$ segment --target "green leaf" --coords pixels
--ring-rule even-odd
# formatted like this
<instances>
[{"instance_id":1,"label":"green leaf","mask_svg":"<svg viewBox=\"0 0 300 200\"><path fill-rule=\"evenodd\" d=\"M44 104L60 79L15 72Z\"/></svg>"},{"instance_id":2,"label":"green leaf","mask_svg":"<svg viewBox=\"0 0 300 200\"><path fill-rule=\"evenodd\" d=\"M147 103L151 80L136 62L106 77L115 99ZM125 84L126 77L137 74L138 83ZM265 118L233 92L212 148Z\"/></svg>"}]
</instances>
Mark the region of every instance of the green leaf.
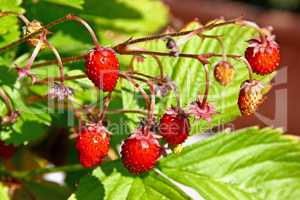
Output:
<instances>
[{"instance_id":1,"label":"green leaf","mask_svg":"<svg viewBox=\"0 0 300 200\"><path fill-rule=\"evenodd\" d=\"M24 11L20 6L22 2L22 0L0 0L0 10L3 11L7 11L22 12Z\"/></svg>"},{"instance_id":2,"label":"green leaf","mask_svg":"<svg viewBox=\"0 0 300 200\"><path fill-rule=\"evenodd\" d=\"M84 4L84 0L45 0L50 2L53 3L63 5L73 7L78 9L82 9L83 8L82 5Z\"/></svg>"},{"instance_id":3,"label":"green leaf","mask_svg":"<svg viewBox=\"0 0 300 200\"><path fill-rule=\"evenodd\" d=\"M266 200L270 199L274 200L278 199L293 200L298 198L300 194L300 144L298 139L283 135L281 130L268 128L260 129L254 127L234 132L225 132L192 145L185 148L180 155L171 155L164 159L160 163L160 167L163 172L172 179L197 190L202 197L206 199L235 199L239 200L244 199L262 199Z\"/></svg>"},{"instance_id":4,"label":"green leaf","mask_svg":"<svg viewBox=\"0 0 300 200\"><path fill-rule=\"evenodd\" d=\"M0 27L0 47L2 47L18 39L19 39L21 33L20 32L18 22L18 18L15 16L2 16L4 17L0 17L0 22L1 20ZM10 11L22 13L24 10L19 5L23 2L20 0L0 0L0 11ZM11 64L12 59L15 55L15 51L11 50L8 52L2 53L0 59L0 68L2 65L6 66L10 66Z\"/></svg>"},{"instance_id":5,"label":"green leaf","mask_svg":"<svg viewBox=\"0 0 300 200\"><path fill-rule=\"evenodd\" d=\"M133 33L137 34L153 32L153 31L157 30L166 24L168 17L168 13L166 8L161 1L145 0L134 1L130 0L119 0L115 6L108 1L102 1L102 7L100 8L103 13L109 9L111 13L106 12L106 15L104 17L100 17L95 19L96 24L108 27L112 27L116 30L119 30L123 32ZM122 10L120 6L124 6L128 10ZM122 14L126 14L127 17L119 16ZM94 5L91 2L90 6ZM133 12L129 13L131 9ZM154 10L156 12L150 12ZM113 20L111 19L116 18Z\"/></svg>"},{"instance_id":6,"label":"green leaf","mask_svg":"<svg viewBox=\"0 0 300 200\"><path fill-rule=\"evenodd\" d=\"M241 61L234 60L229 58L234 67L236 72L235 78L231 84L225 87L221 86L214 78L213 72L215 64L223 59L219 58L212 58L208 60L212 63L209 67L210 85L209 102L216 106L217 111L221 114L214 115L212 122L208 123L202 119L200 122L192 122L192 127L191 134L195 134L206 130L217 125L221 125L227 123L241 115L237 105L237 101L241 83L248 78L248 72L245 64ZM197 60L186 58L162 57L161 61L164 69L164 73L176 83L179 91L181 103L184 108L187 108L191 102L195 101L199 92L203 95L205 88L205 79L203 66ZM247 45L247 41L257 33L250 27L242 27L238 25L228 25L215 28L209 31L205 31L204 34L209 35L223 35L225 50L227 54L243 55ZM220 44L214 39L209 38L204 40L196 36L181 45L179 50L183 53L199 54L206 53L217 53L221 54L222 50ZM144 62L134 62L134 69L139 72L154 76L159 76L159 68L155 60L150 56L146 56ZM174 94L168 96L157 100L156 109L156 114L161 115L172 105L176 105ZM124 109L145 109L139 105L138 101L124 91L123 94L123 103ZM167 52L165 41L155 41L147 42L141 47L149 50L163 52ZM197 22L193 22L187 25L184 30L192 30L197 28L201 25ZM256 78L266 83L272 78L274 74ZM131 85L127 81L123 81L122 86L127 89L133 90ZM129 126L135 128L137 121L136 116L126 115L135 122Z\"/></svg>"},{"instance_id":7,"label":"green leaf","mask_svg":"<svg viewBox=\"0 0 300 200\"><path fill-rule=\"evenodd\" d=\"M99 167L94 170L91 176L87 176L82 178L79 185L78 190L70 196L69 200L92 200L96 199L115 200L122 200L128 199L133 200L144 199L142 200L163 199L178 200L191 199L185 194L176 186L167 179L160 175L154 172L154 171L143 176L133 176L128 173L123 167L119 161L106 164L101 168Z\"/></svg>"},{"instance_id":8,"label":"green leaf","mask_svg":"<svg viewBox=\"0 0 300 200\"><path fill-rule=\"evenodd\" d=\"M43 181L38 182L36 181L24 181L19 189L14 192L13 199L32 200L30 199L45 200L63 200L67 199L70 194L70 190L67 187L59 185L55 183Z\"/></svg>"},{"instance_id":9,"label":"green leaf","mask_svg":"<svg viewBox=\"0 0 300 200\"><path fill-rule=\"evenodd\" d=\"M0 47L1 47L9 43L14 40L18 39L20 35L19 27L18 24L18 20L16 16L2 16L4 17L0 17L1 22L0 25ZM20 6L20 5L22 1L20 0L0 0L0 11L6 11L19 12L19 13L23 12L23 10Z\"/></svg>"},{"instance_id":10,"label":"green leaf","mask_svg":"<svg viewBox=\"0 0 300 200\"><path fill-rule=\"evenodd\" d=\"M47 133L46 124L48 127L51 123L51 118L49 113L45 104L40 103L30 104L26 102L26 97L20 94L20 89L15 88L11 88L5 85L4 84L3 88L13 102L14 107L20 114L15 123L11 126L2 128L0 132L0 139L7 141L8 143L12 143L16 145L23 144L27 144L42 138ZM3 106L1 106L0 111L3 116L7 109ZM2 101L0 105L3 105Z\"/></svg>"},{"instance_id":11,"label":"green leaf","mask_svg":"<svg viewBox=\"0 0 300 200\"><path fill-rule=\"evenodd\" d=\"M0 184L0 199L3 200L9 200L10 199L8 195L8 191L6 190L8 190L1 182Z\"/></svg>"},{"instance_id":12,"label":"green leaf","mask_svg":"<svg viewBox=\"0 0 300 200\"><path fill-rule=\"evenodd\" d=\"M32 182L26 182L26 185L28 188L34 195L37 199L50 200L54 200L52 199L59 200L63 200L67 198L69 196L70 192L67 188L54 183L48 182L44 182L40 183L34 182L30 181Z\"/></svg>"}]
</instances>

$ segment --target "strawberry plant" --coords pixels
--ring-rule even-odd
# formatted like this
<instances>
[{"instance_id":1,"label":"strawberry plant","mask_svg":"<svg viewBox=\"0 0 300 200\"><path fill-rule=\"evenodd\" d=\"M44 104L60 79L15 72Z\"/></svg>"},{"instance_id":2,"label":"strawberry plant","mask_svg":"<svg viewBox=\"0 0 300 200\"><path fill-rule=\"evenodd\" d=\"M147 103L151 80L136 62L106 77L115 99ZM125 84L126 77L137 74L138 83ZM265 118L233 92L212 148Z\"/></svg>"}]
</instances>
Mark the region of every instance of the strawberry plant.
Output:
<instances>
[{"instance_id":1,"label":"strawberry plant","mask_svg":"<svg viewBox=\"0 0 300 200\"><path fill-rule=\"evenodd\" d=\"M202 24L196 19L177 31L172 28L163 29L169 20L166 6L158 1L143 0L139 1L105 1L83 0L37 1L1 0L0 9L1 30L0 53L1 80L0 91L1 102L0 141L0 199L67 199L71 200L92 199L284 199L295 199L299 198L300 146L298 139L284 134L280 129L251 127L240 130L225 129L220 132L212 131L214 127L225 125L238 117L254 114L265 100L271 80L275 75L280 62L280 50L270 29L261 27L243 18L227 19L218 19ZM55 172L60 172L61 182L50 177Z\"/></svg>"}]
</instances>

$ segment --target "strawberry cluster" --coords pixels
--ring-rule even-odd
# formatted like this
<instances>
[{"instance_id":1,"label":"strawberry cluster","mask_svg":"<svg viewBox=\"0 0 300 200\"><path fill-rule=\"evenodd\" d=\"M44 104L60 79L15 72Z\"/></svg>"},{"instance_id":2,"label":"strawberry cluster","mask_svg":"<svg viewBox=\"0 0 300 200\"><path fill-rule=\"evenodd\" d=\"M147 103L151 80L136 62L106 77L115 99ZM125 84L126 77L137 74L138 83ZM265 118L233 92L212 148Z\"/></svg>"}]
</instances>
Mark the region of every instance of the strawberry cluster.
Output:
<instances>
[{"instance_id":1,"label":"strawberry cluster","mask_svg":"<svg viewBox=\"0 0 300 200\"><path fill-rule=\"evenodd\" d=\"M170 108L164 113L160 119L157 131L153 132L144 126L137 128L128 138L124 140L121 146L121 151L122 161L125 167L132 173L137 175L148 171L154 168L156 163L165 150L160 138L172 149L176 152L189 135L190 127L189 116L193 115L198 120L203 119L210 121L212 115L217 113L214 106L203 100L199 99L191 103L189 110L185 111L178 106ZM102 48L100 49L94 49L89 52L86 61L86 72L90 80L99 88L105 91L112 91L116 85L118 78L119 63L113 50ZM245 53L248 64L252 71L260 75L265 75L274 71L279 66L279 50L278 46L270 37L266 37L263 42L257 39L250 40L250 44ZM254 113L263 101L263 96L262 92L263 86L260 81L249 79L244 82L241 86L238 102L239 107L242 115L249 115ZM88 141L83 146L89 145L89 149L87 155L93 155L84 157L81 149L77 147L79 151L81 163L86 167L94 166L94 164L99 164L99 160L102 160L103 153L108 151L107 143L102 141L104 150L98 149L101 144L97 145L94 143L90 144L90 137L100 137L92 133L88 135L81 134L78 141L83 140L86 136ZM225 86L229 84L233 81L235 72L232 64L227 61L221 61L215 66L214 73L216 79L221 85ZM104 140L108 140L107 135ZM166 44L169 45L170 41Z\"/></svg>"},{"instance_id":2,"label":"strawberry cluster","mask_svg":"<svg viewBox=\"0 0 300 200\"><path fill-rule=\"evenodd\" d=\"M134 39L130 39L111 48L105 48L100 45L94 32L87 22L77 16L68 15L63 18L51 23L48 28L64 21L71 20L81 23L89 32L96 47L89 50L85 56L85 73L88 79L99 89L107 93L101 110L94 110L83 113L84 105L79 109L77 117L81 127L76 132L76 146L81 164L87 168L94 167L102 163L110 149L110 134L103 124L108 105L117 85L118 80L122 78L128 81L141 93L145 100L148 112L139 112L147 115L146 122L135 129L135 131L122 142L120 153L123 164L130 172L137 175L153 169L161 156L169 149L176 153L180 152L182 145L189 136L190 128L190 120L205 120L211 123L213 115L218 114L217 109L208 100L210 80L209 65L211 65L210 58L217 57L223 58L213 68L215 80L225 88L233 82L237 73L228 58L245 61L249 74L249 78L243 82L240 88L237 104L242 115L252 115L264 100L263 91L263 84L259 81L252 78L253 72L259 75L266 75L272 73L278 68L280 61L280 55L279 46L269 32L261 29L255 25L261 37L250 40L244 56L238 55L226 55L224 45L221 38L217 36L201 34L206 30L210 30L216 27L230 24L243 25L254 25L238 19L225 21L221 23L214 21L194 30L162 34L156 36ZM186 108L182 108L176 85L170 78L165 75L160 56L179 57L187 59L195 59L203 66L205 74L205 90L203 95L198 95ZM63 101L73 94L73 90L64 86L64 69L63 62L56 48L48 41L47 36L49 32L41 23L35 20L27 22L24 31L25 40L35 48L25 67L16 67L20 79L29 76L34 84L38 79L31 73L30 68L40 50L48 47L56 57L60 75L58 79L60 84L54 83L47 96ZM155 77L135 71L132 65L128 71L122 72L117 55L131 55L142 63L145 55L150 55L156 62L160 71L160 77ZM197 54L181 53L180 45L193 37L198 37L202 39L206 37L218 40L222 45L223 55L215 53ZM166 97L172 91L176 97L176 105L169 108L157 119L154 113L156 96ZM165 40L167 52L158 52L137 48L130 48L131 45L152 40ZM7 158L13 155L14 148L0 141L0 156ZM140 82L149 86L150 93L145 91ZM82 120L82 114L86 114L87 119ZM3 93L2 98L8 101ZM174 37L181 37L180 40Z\"/></svg>"}]
</instances>

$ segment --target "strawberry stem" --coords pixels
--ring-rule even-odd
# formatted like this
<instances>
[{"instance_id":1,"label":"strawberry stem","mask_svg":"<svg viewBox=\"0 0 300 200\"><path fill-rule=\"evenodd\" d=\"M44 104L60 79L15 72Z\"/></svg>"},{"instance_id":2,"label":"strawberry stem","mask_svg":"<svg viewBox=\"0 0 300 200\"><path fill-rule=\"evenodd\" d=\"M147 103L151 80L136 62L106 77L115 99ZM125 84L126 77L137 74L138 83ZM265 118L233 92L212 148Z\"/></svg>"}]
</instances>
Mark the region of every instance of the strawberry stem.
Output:
<instances>
[{"instance_id":1,"label":"strawberry stem","mask_svg":"<svg viewBox=\"0 0 300 200\"><path fill-rule=\"evenodd\" d=\"M263 45L264 44L267 42L266 39L266 33L255 23L250 21L244 20L239 20L237 23L243 26L244 25L251 27L257 30L259 34L259 36Z\"/></svg>"},{"instance_id":2,"label":"strawberry stem","mask_svg":"<svg viewBox=\"0 0 300 200\"><path fill-rule=\"evenodd\" d=\"M87 29L91 36L96 48L100 48L100 45L97 38L95 33L88 23L84 20L77 16L75 16L70 14L49 23L38 30L24 37L5 46L0 48L0 53L16 46L24 42L28 39L33 37L40 33L44 30L46 30L58 24L62 23L66 21L71 21L69 20L77 21L80 23Z\"/></svg>"},{"instance_id":3,"label":"strawberry stem","mask_svg":"<svg viewBox=\"0 0 300 200\"><path fill-rule=\"evenodd\" d=\"M31 23L30 22L26 16L20 13L15 12L11 11L3 11L5 12L0 12L0 17L11 15L14 15L18 17L23 23L27 25L27 24Z\"/></svg>"},{"instance_id":4,"label":"strawberry stem","mask_svg":"<svg viewBox=\"0 0 300 200\"><path fill-rule=\"evenodd\" d=\"M130 39L120 44L121 45L125 46L137 43L160 39L163 39L167 37L177 37L187 35L192 33L194 34L198 34L204 31L210 30L214 28L230 24L233 24L237 22L241 18L235 18L237 19L232 19L227 21L216 23L211 23L203 26L197 29L192 30L188 31L176 32L171 33L167 33L156 35L145 37L134 39ZM117 45L115 48L119 45Z\"/></svg>"},{"instance_id":5,"label":"strawberry stem","mask_svg":"<svg viewBox=\"0 0 300 200\"><path fill-rule=\"evenodd\" d=\"M19 115L20 114L16 111L14 111L11 99L9 97L5 91L1 88L0 89L0 96L2 99L7 109L7 113L6 116L2 117L0 121L0 124L1 126L14 123Z\"/></svg>"},{"instance_id":6,"label":"strawberry stem","mask_svg":"<svg viewBox=\"0 0 300 200\"><path fill-rule=\"evenodd\" d=\"M112 94L112 92L109 92L105 98L104 97L102 111L100 111L98 118L99 121L102 122L104 118L108 108L108 106L111 100Z\"/></svg>"},{"instance_id":7,"label":"strawberry stem","mask_svg":"<svg viewBox=\"0 0 300 200\"><path fill-rule=\"evenodd\" d=\"M209 76L208 65L206 64L204 65L205 79L205 89L204 96L202 100L202 106L205 106L207 102L209 91ZM199 99L200 101L200 98Z\"/></svg>"},{"instance_id":8,"label":"strawberry stem","mask_svg":"<svg viewBox=\"0 0 300 200\"><path fill-rule=\"evenodd\" d=\"M92 39L96 49L99 49L101 47L99 42L98 41L97 37L94 31L91 27L86 21L79 17L71 14L70 14L66 16L66 20L71 20L76 21L80 23L86 28L90 35Z\"/></svg>"},{"instance_id":9,"label":"strawberry stem","mask_svg":"<svg viewBox=\"0 0 300 200\"><path fill-rule=\"evenodd\" d=\"M13 106L11 100L6 93L1 87L0 90L0 96L2 99L6 107L8 112L7 114L10 115L12 112L13 114Z\"/></svg>"},{"instance_id":10,"label":"strawberry stem","mask_svg":"<svg viewBox=\"0 0 300 200\"><path fill-rule=\"evenodd\" d=\"M41 34L40 38L30 58L25 66L26 71L27 70L30 70L31 66L32 65L40 50L42 46L43 42L44 33L42 34Z\"/></svg>"},{"instance_id":11,"label":"strawberry stem","mask_svg":"<svg viewBox=\"0 0 300 200\"><path fill-rule=\"evenodd\" d=\"M247 59L244 57L240 57L239 60L243 61L246 65L249 75L249 80L253 80L253 71L251 66Z\"/></svg>"},{"instance_id":12,"label":"strawberry stem","mask_svg":"<svg viewBox=\"0 0 300 200\"><path fill-rule=\"evenodd\" d=\"M152 100L151 102L150 99L148 95L142 87L133 79L129 76L125 75L126 76L119 76L122 78L126 79L128 81L141 93L145 100L148 112L148 119L151 118L151 104Z\"/></svg>"},{"instance_id":13,"label":"strawberry stem","mask_svg":"<svg viewBox=\"0 0 300 200\"><path fill-rule=\"evenodd\" d=\"M64 66L60 55L56 48L47 40L46 35L45 35L43 39L43 41L54 54L56 58L58 64L60 75L61 88L62 87L64 87Z\"/></svg>"},{"instance_id":14,"label":"strawberry stem","mask_svg":"<svg viewBox=\"0 0 300 200\"><path fill-rule=\"evenodd\" d=\"M36 84L48 84L49 81L57 81L61 79L61 77L47 77L49 78L44 78L46 79L36 81L35 85ZM74 80L79 79L86 78L86 75L84 74L81 75L67 76L64 77L64 80Z\"/></svg>"},{"instance_id":15,"label":"strawberry stem","mask_svg":"<svg viewBox=\"0 0 300 200\"><path fill-rule=\"evenodd\" d=\"M128 109L115 109L113 110L107 110L107 114L111 114L122 113L130 113L137 114L146 115L149 113L142 110Z\"/></svg>"},{"instance_id":16,"label":"strawberry stem","mask_svg":"<svg viewBox=\"0 0 300 200\"><path fill-rule=\"evenodd\" d=\"M82 55L78 56L74 56L63 58L61 59L62 63L69 63L78 62L82 60L87 56L85 55ZM33 64L31 67L32 69L34 68L38 68L54 64L58 64L58 63L57 59L52 59L54 60L49 60Z\"/></svg>"},{"instance_id":17,"label":"strawberry stem","mask_svg":"<svg viewBox=\"0 0 300 200\"><path fill-rule=\"evenodd\" d=\"M160 78L161 80L164 79L164 73L163 66L159 58L157 58L159 57L155 55L151 55L155 60L157 62L160 72Z\"/></svg>"},{"instance_id":18,"label":"strawberry stem","mask_svg":"<svg viewBox=\"0 0 300 200\"><path fill-rule=\"evenodd\" d=\"M155 96L154 83L152 81L148 81L149 89L150 89L151 99L150 107L148 111L148 115L147 128L148 129L147 133L149 133L149 130L153 122L154 117L155 101Z\"/></svg>"}]
</instances>

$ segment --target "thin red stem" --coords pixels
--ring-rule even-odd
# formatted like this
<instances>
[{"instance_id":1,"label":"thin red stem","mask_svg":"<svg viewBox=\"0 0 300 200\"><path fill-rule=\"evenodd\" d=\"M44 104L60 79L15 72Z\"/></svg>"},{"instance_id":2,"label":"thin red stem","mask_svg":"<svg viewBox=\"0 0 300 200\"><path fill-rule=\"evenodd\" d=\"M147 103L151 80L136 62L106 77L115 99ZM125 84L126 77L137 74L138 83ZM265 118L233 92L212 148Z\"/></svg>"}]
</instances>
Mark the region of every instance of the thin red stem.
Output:
<instances>
[{"instance_id":1,"label":"thin red stem","mask_svg":"<svg viewBox=\"0 0 300 200\"><path fill-rule=\"evenodd\" d=\"M249 75L249 80L252 80L253 78L253 71L251 66L247 59L243 57L240 57L239 60L243 61L246 65Z\"/></svg>"},{"instance_id":2,"label":"thin red stem","mask_svg":"<svg viewBox=\"0 0 300 200\"><path fill-rule=\"evenodd\" d=\"M98 118L100 123L102 123L103 120L105 116L105 114L107 110L109 104L111 100L112 94L112 92L109 92L105 98L104 98L103 102L103 106L102 110L99 114Z\"/></svg>"},{"instance_id":3,"label":"thin red stem","mask_svg":"<svg viewBox=\"0 0 300 200\"><path fill-rule=\"evenodd\" d=\"M157 79L155 77L145 74L135 71L132 72L130 71L126 73L128 74L126 75L130 75L130 76L134 75L138 75L144 77L148 79Z\"/></svg>"},{"instance_id":4,"label":"thin red stem","mask_svg":"<svg viewBox=\"0 0 300 200\"><path fill-rule=\"evenodd\" d=\"M54 26L63 22L72 20L80 22L89 32L96 47L97 48L101 47L97 39L96 35L93 30L88 24L88 23L79 17L75 16L70 14L70 15L65 16L54 21L49 23L38 30L22 38L7 45L1 48L0 49L0 53L16 46L24 42L29 38L33 37L41 32L46 29L46 30Z\"/></svg>"},{"instance_id":5,"label":"thin red stem","mask_svg":"<svg viewBox=\"0 0 300 200\"><path fill-rule=\"evenodd\" d=\"M148 83L151 95L151 100L150 107L148 113L148 127L150 128L153 122L154 117L155 101L155 94L154 85L152 81L148 81Z\"/></svg>"},{"instance_id":6,"label":"thin red stem","mask_svg":"<svg viewBox=\"0 0 300 200\"><path fill-rule=\"evenodd\" d=\"M266 41L266 33L255 23L250 21L244 20L241 20L237 21L237 23L243 26L245 26L245 25L253 28L257 30L259 34L261 41L264 44Z\"/></svg>"},{"instance_id":7,"label":"thin red stem","mask_svg":"<svg viewBox=\"0 0 300 200\"><path fill-rule=\"evenodd\" d=\"M107 114L112 113L110 114L121 113L131 113L135 114L135 113L143 115L148 115L148 112L146 112L142 110L125 109L115 109L113 110L107 110Z\"/></svg>"},{"instance_id":8,"label":"thin red stem","mask_svg":"<svg viewBox=\"0 0 300 200\"><path fill-rule=\"evenodd\" d=\"M35 85L36 84L48 84L48 82L53 80L55 81L60 80L60 77L51 77L41 80L36 81ZM80 75L68 76L64 77L64 80L74 80L79 79L86 78L86 75L82 74L84 75Z\"/></svg>"},{"instance_id":9,"label":"thin red stem","mask_svg":"<svg viewBox=\"0 0 300 200\"><path fill-rule=\"evenodd\" d=\"M209 65L204 65L205 77L205 89L204 96L202 100L202 105L203 107L206 103L208 98L209 92L209 73L208 68L207 66Z\"/></svg>"},{"instance_id":10,"label":"thin red stem","mask_svg":"<svg viewBox=\"0 0 300 200\"><path fill-rule=\"evenodd\" d=\"M5 106L6 106L8 111L8 115L11 115L9 114L13 113L13 106L11 100L6 93L1 87L0 89L0 96L4 102Z\"/></svg>"},{"instance_id":11,"label":"thin red stem","mask_svg":"<svg viewBox=\"0 0 300 200\"><path fill-rule=\"evenodd\" d=\"M172 82L171 85L173 91L175 95L176 101L176 107L179 108L180 108L181 104L180 101L181 103L180 98L180 94L178 89L175 83Z\"/></svg>"},{"instance_id":12,"label":"thin red stem","mask_svg":"<svg viewBox=\"0 0 300 200\"><path fill-rule=\"evenodd\" d=\"M7 112L6 116L2 117L1 116L0 124L1 126L10 124L14 123L19 115L19 113L18 112L13 110L13 107L12 102L8 95L6 93L1 87L0 89L0 96L2 99L4 103L7 108Z\"/></svg>"},{"instance_id":13,"label":"thin red stem","mask_svg":"<svg viewBox=\"0 0 300 200\"><path fill-rule=\"evenodd\" d=\"M66 18L67 20L71 20L76 21L82 24L87 30L91 36L91 37L96 48L100 48L101 47L96 35L94 31L91 27L86 21L79 17L71 14L67 15Z\"/></svg>"},{"instance_id":14,"label":"thin red stem","mask_svg":"<svg viewBox=\"0 0 300 200\"><path fill-rule=\"evenodd\" d=\"M75 56L68 57L64 58L61 59L62 63L68 63L77 62L82 60L86 57L86 53L85 55ZM31 67L32 68L38 68L54 64L58 64L58 63L57 59L52 59L54 60L49 60L38 63L33 64Z\"/></svg>"},{"instance_id":15,"label":"thin red stem","mask_svg":"<svg viewBox=\"0 0 300 200\"><path fill-rule=\"evenodd\" d=\"M177 37L189 34L193 32L194 32L197 34L202 32L206 30L210 30L217 27L236 23L239 18L230 20L227 21L218 23L214 23L208 24L197 29L188 31L176 32L172 33L168 33L157 35L140 38L134 39L130 39L121 44L121 45L125 46L137 43L153 40L162 39L168 37ZM119 46L118 44L115 48L118 46Z\"/></svg>"},{"instance_id":16,"label":"thin red stem","mask_svg":"<svg viewBox=\"0 0 300 200\"><path fill-rule=\"evenodd\" d=\"M4 12L0 12L0 17L6 16L9 15L14 15L18 17L23 23L27 25L29 22L30 24L30 22L26 16L20 13L10 11L6 11Z\"/></svg>"},{"instance_id":17,"label":"thin red stem","mask_svg":"<svg viewBox=\"0 0 300 200\"><path fill-rule=\"evenodd\" d=\"M177 57L173 54L170 52L157 52L153 51L135 50L128 50L123 48L119 48L115 50L120 54L127 55L139 55L143 54L150 55L162 56ZM199 60L204 63L208 63L207 62L206 58L199 58L199 55L193 54L189 54L181 53L177 55L179 56L178 57L192 58L195 58Z\"/></svg>"},{"instance_id":18,"label":"thin red stem","mask_svg":"<svg viewBox=\"0 0 300 200\"><path fill-rule=\"evenodd\" d=\"M47 40L46 35L43 39L43 43L44 41L49 48L54 54L56 58L58 65L60 74L60 78L61 86L64 87L64 66L61 58L59 53L55 47Z\"/></svg>"},{"instance_id":19,"label":"thin red stem","mask_svg":"<svg viewBox=\"0 0 300 200\"><path fill-rule=\"evenodd\" d=\"M159 57L153 54L151 56L154 58L158 65L160 72L160 79L163 79L164 77L164 73L163 66L159 58L157 58Z\"/></svg>"},{"instance_id":20,"label":"thin red stem","mask_svg":"<svg viewBox=\"0 0 300 200\"><path fill-rule=\"evenodd\" d=\"M119 76L122 78L125 78L126 80L126 77L130 77L130 78L143 82L145 82L146 84L147 80L140 77L135 76L130 73L127 73L119 72Z\"/></svg>"},{"instance_id":21,"label":"thin red stem","mask_svg":"<svg viewBox=\"0 0 300 200\"><path fill-rule=\"evenodd\" d=\"M43 42L42 40L39 40L30 58L26 64L25 67L26 70L30 70L31 67L39 52L42 46Z\"/></svg>"},{"instance_id":22,"label":"thin red stem","mask_svg":"<svg viewBox=\"0 0 300 200\"><path fill-rule=\"evenodd\" d=\"M120 78L123 78L127 80L141 93L145 100L147 107L148 112L151 108L151 102L148 95L147 94L143 88L133 79L129 76L123 76Z\"/></svg>"}]
</instances>

